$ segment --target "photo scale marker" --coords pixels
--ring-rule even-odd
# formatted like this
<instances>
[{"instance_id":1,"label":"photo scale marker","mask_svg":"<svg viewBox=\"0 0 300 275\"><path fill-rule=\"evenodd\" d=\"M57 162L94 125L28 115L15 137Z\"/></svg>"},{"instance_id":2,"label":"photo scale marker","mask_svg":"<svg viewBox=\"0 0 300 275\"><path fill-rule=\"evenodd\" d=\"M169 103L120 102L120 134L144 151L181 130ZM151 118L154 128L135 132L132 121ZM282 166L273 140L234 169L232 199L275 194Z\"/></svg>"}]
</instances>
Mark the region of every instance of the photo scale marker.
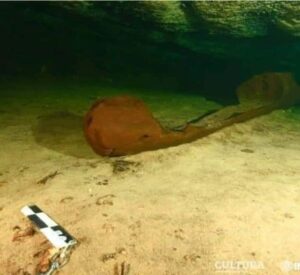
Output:
<instances>
[{"instance_id":1,"label":"photo scale marker","mask_svg":"<svg viewBox=\"0 0 300 275\"><path fill-rule=\"evenodd\" d=\"M22 208L21 211L43 234L53 245L56 248L63 248L72 245L76 244L77 242L63 227L58 224L45 213L36 205L27 205Z\"/></svg>"}]
</instances>

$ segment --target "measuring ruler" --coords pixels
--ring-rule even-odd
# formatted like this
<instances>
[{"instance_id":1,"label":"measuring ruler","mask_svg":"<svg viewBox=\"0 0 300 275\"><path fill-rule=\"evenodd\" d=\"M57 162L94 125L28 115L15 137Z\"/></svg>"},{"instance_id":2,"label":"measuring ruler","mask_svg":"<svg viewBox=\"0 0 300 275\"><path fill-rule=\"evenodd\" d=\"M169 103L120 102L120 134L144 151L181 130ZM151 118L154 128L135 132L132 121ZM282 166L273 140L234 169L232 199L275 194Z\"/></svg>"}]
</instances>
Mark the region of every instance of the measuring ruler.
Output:
<instances>
[{"instance_id":1,"label":"measuring ruler","mask_svg":"<svg viewBox=\"0 0 300 275\"><path fill-rule=\"evenodd\" d=\"M35 205L27 205L22 208L21 211L39 230L50 242L57 250L57 253L54 254L51 259L51 263L50 267L48 271L44 273L40 273L40 275L50 275L52 274L68 262L71 252L71 251L77 243L77 240L66 231L63 227L58 224L37 206Z\"/></svg>"}]
</instances>

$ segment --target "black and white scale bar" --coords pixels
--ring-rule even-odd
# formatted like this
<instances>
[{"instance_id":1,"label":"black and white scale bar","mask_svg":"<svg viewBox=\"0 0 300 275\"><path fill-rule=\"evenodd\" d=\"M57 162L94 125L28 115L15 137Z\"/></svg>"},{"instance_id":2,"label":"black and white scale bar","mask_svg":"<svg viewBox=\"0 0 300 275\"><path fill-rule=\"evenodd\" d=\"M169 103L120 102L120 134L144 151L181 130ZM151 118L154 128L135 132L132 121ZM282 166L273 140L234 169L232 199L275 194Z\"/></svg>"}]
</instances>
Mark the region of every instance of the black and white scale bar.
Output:
<instances>
[{"instance_id":1,"label":"black and white scale bar","mask_svg":"<svg viewBox=\"0 0 300 275\"><path fill-rule=\"evenodd\" d=\"M76 243L76 241L64 228L59 225L40 209L38 206L34 205L27 205L29 206L24 206L21 210L21 212L33 222L45 236L56 248L61 248L66 247L75 243Z\"/></svg>"}]
</instances>

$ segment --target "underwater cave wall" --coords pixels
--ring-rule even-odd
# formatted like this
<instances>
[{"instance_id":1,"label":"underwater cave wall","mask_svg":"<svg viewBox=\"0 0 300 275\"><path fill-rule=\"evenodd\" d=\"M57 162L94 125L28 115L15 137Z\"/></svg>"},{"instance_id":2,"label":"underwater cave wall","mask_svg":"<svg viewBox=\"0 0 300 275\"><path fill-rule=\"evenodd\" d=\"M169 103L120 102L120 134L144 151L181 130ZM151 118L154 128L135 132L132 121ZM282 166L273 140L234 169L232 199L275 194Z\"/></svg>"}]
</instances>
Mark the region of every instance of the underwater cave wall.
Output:
<instances>
[{"instance_id":1,"label":"underwater cave wall","mask_svg":"<svg viewBox=\"0 0 300 275\"><path fill-rule=\"evenodd\" d=\"M298 75L300 71L299 66L300 48L297 27L293 18L299 8L299 4L273 4L267 1L263 4L255 1L242 4L238 2L215 3L201 2L116 2L31 2L23 3L1 2L0 23L2 37L0 73L2 77L43 77L50 76L54 78L94 78L113 85L128 85L180 90L185 91L200 91L208 97L224 98L233 98L235 89L237 85L254 74L271 71L290 71Z\"/></svg>"}]
</instances>

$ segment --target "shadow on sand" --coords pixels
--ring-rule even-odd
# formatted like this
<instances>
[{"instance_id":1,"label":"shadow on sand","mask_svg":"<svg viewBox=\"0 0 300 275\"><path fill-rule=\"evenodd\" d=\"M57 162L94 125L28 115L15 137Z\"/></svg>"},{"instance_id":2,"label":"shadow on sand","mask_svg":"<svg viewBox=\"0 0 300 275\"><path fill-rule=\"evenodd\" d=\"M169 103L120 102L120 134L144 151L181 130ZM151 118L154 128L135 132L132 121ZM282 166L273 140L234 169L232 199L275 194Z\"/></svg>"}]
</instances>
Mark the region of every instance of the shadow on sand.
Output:
<instances>
[{"instance_id":1,"label":"shadow on sand","mask_svg":"<svg viewBox=\"0 0 300 275\"><path fill-rule=\"evenodd\" d=\"M65 111L39 116L36 125L32 126L32 131L36 142L40 145L54 151L68 155L80 158L92 159L99 158L92 150L89 146L86 141L83 132L82 123L82 117Z\"/></svg>"}]
</instances>

